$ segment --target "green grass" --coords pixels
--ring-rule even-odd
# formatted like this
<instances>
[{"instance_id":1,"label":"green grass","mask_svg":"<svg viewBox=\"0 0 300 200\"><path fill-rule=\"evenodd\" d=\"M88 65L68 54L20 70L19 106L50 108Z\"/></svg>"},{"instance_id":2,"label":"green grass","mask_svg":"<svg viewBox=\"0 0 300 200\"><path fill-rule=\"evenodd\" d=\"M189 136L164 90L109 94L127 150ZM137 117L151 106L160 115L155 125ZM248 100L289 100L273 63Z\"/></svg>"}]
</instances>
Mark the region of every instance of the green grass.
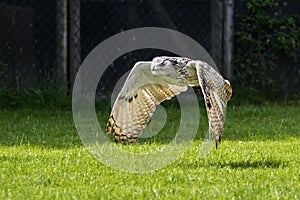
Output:
<instances>
[{"instance_id":1,"label":"green grass","mask_svg":"<svg viewBox=\"0 0 300 200\"><path fill-rule=\"evenodd\" d=\"M300 199L300 107L271 105L263 106L229 106L227 113L227 119L222 142L218 150L213 150L206 159L200 159L199 152L201 145L201 138L207 130L207 125L204 108L200 110L202 115L198 136L182 157L174 163L162 169L150 173L136 174L122 172L106 166L101 163L90 154L81 143L73 124L72 113L68 111L23 109L15 110L0 110L0 199L138 199L142 198L147 199ZM169 106L167 111L172 114L172 119L166 124L167 128L153 138L141 140L139 144L129 147L134 150L141 149L154 149L168 142L173 134L167 131L176 131L175 121L180 116L176 107ZM101 125L105 125L109 110L105 108L99 115Z\"/></svg>"}]
</instances>

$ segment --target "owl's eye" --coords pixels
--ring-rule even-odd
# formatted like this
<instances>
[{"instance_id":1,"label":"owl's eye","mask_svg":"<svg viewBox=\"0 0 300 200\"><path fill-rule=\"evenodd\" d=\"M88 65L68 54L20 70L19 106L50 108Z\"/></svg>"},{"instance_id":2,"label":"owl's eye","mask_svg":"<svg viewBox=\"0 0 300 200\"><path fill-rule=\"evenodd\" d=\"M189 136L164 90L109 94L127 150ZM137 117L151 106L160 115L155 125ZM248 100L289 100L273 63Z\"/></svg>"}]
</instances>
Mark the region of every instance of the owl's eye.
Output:
<instances>
[{"instance_id":1,"label":"owl's eye","mask_svg":"<svg viewBox=\"0 0 300 200\"><path fill-rule=\"evenodd\" d=\"M164 59L157 57L153 59L153 62L156 64L162 64L164 61Z\"/></svg>"},{"instance_id":2,"label":"owl's eye","mask_svg":"<svg viewBox=\"0 0 300 200\"><path fill-rule=\"evenodd\" d=\"M173 60L170 60L170 62L174 65L178 65L178 62Z\"/></svg>"},{"instance_id":3,"label":"owl's eye","mask_svg":"<svg viewBox=\"0 0 300 200\"><path fill-rule=\"evenodd\" d=\"M172 64L172 65L176 65L179 64L175 61L168 59L164 59L166 60L163 60L161 64L166 64L166 62L168 62Z\"/></svg>"}]
</instances>

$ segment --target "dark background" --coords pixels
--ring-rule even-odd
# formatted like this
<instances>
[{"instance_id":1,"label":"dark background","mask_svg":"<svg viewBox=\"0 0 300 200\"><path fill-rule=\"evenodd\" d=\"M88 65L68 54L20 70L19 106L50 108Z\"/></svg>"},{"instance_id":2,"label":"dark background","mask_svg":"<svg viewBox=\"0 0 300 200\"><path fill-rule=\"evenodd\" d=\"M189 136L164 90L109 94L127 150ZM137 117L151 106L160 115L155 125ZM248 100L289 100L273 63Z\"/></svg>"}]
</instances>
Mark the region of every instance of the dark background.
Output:
<instances>
[{"instance_id":1,"label":"dark background","mask_svg":"<svg viewBox=\"0 0 300 200\"><path fill-rule=\"evenodd\" d=\"M44 88L46 90L51 86L56 84L55 79L59 65L56 58L58 23L57 14L57 2L45 0L0 0L0 89L19 92L30 89L35 90ZM191 37L201 44L209 53L213 50L211 45L212 35L211 30L212 24L211 17L217 13L211 13L211 0L160 0L164 13L147 0L80 0L80 34L80 56L76 58L81 62L93 48L110 36L134 28L151 26L175 29ZM267 76L272 78L272 84L251 85L255 91L268 90L272 87L277 87L273 97L266 97L277 100L277 95L283 94L289 98L298 99L300 94L300 80L299 47L296 43L294 50L297 57L291 58L280 52L276 54L277 58L274 62L276 66L266 70ZM145 49L128 53L117 60L108 68L105 78L100 79L98 95L104 97L109 96L116 81L139 60L151 60L154 56L171 53L155 50L149 50ZM252 66L240 67L243 60L243 51L248 50L240 37L234 34L233 63L232 80L235 91L239 91L240 82L244 81L242 75L248 73ZM299 0L288 0L284 1L275 1L277 6L267 10L268 15L279 17L294 16L299 20L300 6ZM234 33L242 31L240 23L244 20L243 13L247 12L247 6L245 1L234 0ZM249 94L250 89L241 88L245 93ZM247 81L256 76L254 75L246 77ZM300 29L298 20L296 29ZM236 92L241 97L242 93ZM256 73L259 69L252 71ZM246 22L250 27L251 23ZM70 74L67 79L70 81Z\"/></svg>"}]
</instances>

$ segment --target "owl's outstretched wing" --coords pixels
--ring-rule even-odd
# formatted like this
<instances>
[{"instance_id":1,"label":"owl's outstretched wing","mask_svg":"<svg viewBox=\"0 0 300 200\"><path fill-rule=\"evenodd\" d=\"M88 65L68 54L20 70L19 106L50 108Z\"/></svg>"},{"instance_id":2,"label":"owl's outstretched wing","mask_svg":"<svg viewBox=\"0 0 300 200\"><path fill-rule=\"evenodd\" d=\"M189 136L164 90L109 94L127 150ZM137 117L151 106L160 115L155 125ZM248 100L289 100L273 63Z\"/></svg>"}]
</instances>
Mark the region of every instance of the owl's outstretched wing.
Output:
<instances>
[{"instance_id":1,"label":"owl's outstretched wing","mask_svg":"<svg viewBox=\"0 0 300 200\"><path fill-rule=\"evenodd\" d=\"M166 100L168 100L182 92L187 90L187 86L182 86L170 85L158 76L154 76L151 72L151 62L138 62L134 66L129 75L114 104L106 128L106 135L113 133L115 141L125 143L129 142L134 143L141 134L148 123L155 110L157 105Z\"/></svg>"},{"instance_id":2,"label":"owl's outstretched wing","mask_svg":"<svg viewBox=\"0 0 300 200\"><path fill-rule=\"evenodd\" d=\"M206 107L209 123L209 134L212 134L216 140L216 148L221 139L221 135L223 130L225 119L226 110L227 104L232 94L232 89L229 81L224 79L218 72L205 62L197 61L195 65L199 83L204 97Z\"/></svg>"}]
</instances>

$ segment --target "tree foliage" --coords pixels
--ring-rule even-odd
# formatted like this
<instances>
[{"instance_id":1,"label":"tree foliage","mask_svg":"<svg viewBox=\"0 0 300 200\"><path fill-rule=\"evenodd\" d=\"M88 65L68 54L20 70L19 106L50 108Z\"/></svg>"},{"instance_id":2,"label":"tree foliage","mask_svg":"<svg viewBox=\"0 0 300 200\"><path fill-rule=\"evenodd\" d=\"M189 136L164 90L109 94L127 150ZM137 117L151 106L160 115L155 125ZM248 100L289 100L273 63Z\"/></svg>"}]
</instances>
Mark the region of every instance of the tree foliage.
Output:
<instances>
[{"instance_id":1,"label":"tree foliage","mask_svg":"<svg viewBox=\"0 0 300 200\"><path fill-rule=\"evenodd\" d=\"M235 27L235 44L236 50L234 63L235 67L234 76L235 74L234 83L238 86L239 94L247 97L256 100L266 97L276 99L281 89L277 80L272 75L272 71L276 68L285 66L278 66L279 59L283 60L286 59L292 60L296 63L297 59L299 59L300 35L300 31L299 27L300 23L300 16L291 16L284 15L278 2L274 0L252 0L250 1L243 1L245 8L236 12Z\"/></svg>"}]
</instances>

